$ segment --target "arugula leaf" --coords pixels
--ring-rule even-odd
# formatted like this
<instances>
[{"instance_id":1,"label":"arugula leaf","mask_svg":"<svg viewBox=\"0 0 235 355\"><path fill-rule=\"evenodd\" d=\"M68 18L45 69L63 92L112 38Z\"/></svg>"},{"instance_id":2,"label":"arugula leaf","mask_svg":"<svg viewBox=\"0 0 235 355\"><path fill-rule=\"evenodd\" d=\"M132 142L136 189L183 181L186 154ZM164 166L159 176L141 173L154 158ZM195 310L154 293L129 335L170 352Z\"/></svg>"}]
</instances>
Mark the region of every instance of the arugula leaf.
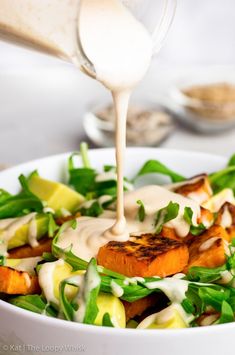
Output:
<instances>
[{"instance_id":1,"label":"arugula leaf","mask_svg":"<svg viewBox=\"0 0 235 355\"><path fill-rule=\"evenodd\" d=\"M227 270L231 270L235 269L235 251L234 253L233 251L230 256L227 256L226 266ZM229 249L232 251L231 248Z\"/></svg>"},{"instance_id":2,"label":"arugula leaf","mask_svg":"<svg viewBox=\"0 0 235 355\"><path fill-rule=\"evenodd\" d=\"M95 189L95 178L97 174L95 170L94 169L86 168L77 168L75 169L70 169L69 172L69 184L75 188L75 190L85 196L87 194L94 191Z\"/></svg>"},{"instance_id":3,"label":"arugula leaf","mask_svg":"<svg viewBox=\"0 0 235 355\"><path fill-rule=\"evenodd\" d=\"M219 312L221 311L222 302L228 300L230 294L228 289L223 288L223 292L221 292L221 288L215 289L214 289L210 287L202 287L200 288L199 289L199 297L201 298L205 305L207 305L211 306L216 310Z\"/></svg>"},{"instance_id":4,"label":"arugula leaf","mask_svg":"<svg viewBox=\"0 0 235 355\"><path fill-rule=\"evenodd\" d=\"M227 323L234 322L234 312L232 308L229 303L224 300L222 303L221 311L221 315L216 324L223 324Z\"/></svg>"},{"instance_id":5,"label":"arugula leaf","mask_svg":"<svg viewBox=\"0 0 235 355\"><path fill-rule=\"evenodd\" d=\"M80 146L80 153L74 152L69 158L68 164L69 176L69 184L74 187L76 191L77 191L83 195L85 195L93 191L94 191L95 182L95 178L97 174L95 170L91 168L91 166L88 155L88 147L87 143L83 142L82 142ZM76 157L77 156L81 156L83 166L84 167L80 168L75 167L74 161L74 157Z\"/></svg>"},{"instance_id":6,"label":"arugula leaf","mask_svg":"<svg viewBox=\"0 0 235 355\"><path fill-rule=\"evenodd\" d=\"M3 189L0 189L0 205L1 205L7 201L12 195L10 193Z\"/></svg>"},{"instance_id":7,"label":"arugula leaf","mask_svg":"<svg viewBox=\"0 0 235 355\"><path fill-rule=\"evenodd\" d=\"M40 200L33 197L26 196L25 194L21 193L21 194L14 196L10 197L3 205L0 205L0 219L18 217L29 213L33 211L38 212L42 212L43 206L41 201Z\"/></svg>"},{"instance_id":8,"label":"arugula leaf","mask_svg":"<svg viewBox=\"0 0 235 355\"><path fill-rule=\"evenodd\" d=\"M88 155L88 147L86 143L81 143L80 149L80 153L76 152L69 157L68 165L69 175L69 184L77 191L88 198L91 199L105 195L109 195L115 197L117 193L117 183L116 178L111 178L104 181L96 181L96 179L98 172L94 169L91 166ZM74 159L76 156L80 156L82 160L83 166L80 168L75 166ZM112 171L116 172L116 166L104 165L104 174ZM130 184L130 181L124 177L124 190L127 191Z\"/></svg>"},{"instance_id":9,"label":"arugula leaf","mask_svg":"<svg viewBox=\"0 0 235 355\"><path fill-rule=\"evenodd\" d=\"M145 207L142 201L140 199L139 201L138 199L137 204L140 206L138 212L138 218L140 222L143 222L145 218L146 214L145 209Z\"/></svg>"},{"instance_id":10,"label":"arugula leaf","mask_svg":"<svg viewBox=\"0 0 235 355\"><path fill-rule=\"evenodd\" d=\"M190 298L185 298L181 304L181 305L185 311L186 313L190 314L194 314L195 310L195 308L193 304L189 299Z\"/></svg>"},{"instance_id":11,"label":"arugula leaf","mask_svg":"<svg viewBox=\"0 0 235 355\"><path fill-rule=\"evenodd\" d=\"M99 311L99 309L97 305L97 298L100 290L101 280L99 273L98 274L96 259L92 258L88 265L87 271L85 275L84 298L86 306L85 314L84 316L83 323L86 324L94 324L96 318Z\"/></svg>"},{"instance_id":12,"label":"arugula leaf","mask_svg":"<svg viewBox=\"0 0 235 355\"><path fill-rule=\"evenodd\" d=\"M233 311L234 314L235 312L235 296L231 296L228 301L229 305L230 305Z\"/></svg>"},{"instance_id":13,"label":"arugula leaf","mask_svg":"<svg viewBox=\"0 0 235 355\"><path fill-rule=\"evenodd\" d=\"M221 279L221 272L225 271L226 269L226 265L223 265L223 266L215 268L198 267L196 266L190 268L188 274L187 273L187 278L189 281L193 281L205 283L212 283L217 281Z\"/></svg>"},{"instance_id":14,"label":"arugula leaf","mask_svg":"<svg viewBox=\"0 0 235 355\"><path fill-rule=\"evenodd\" d=\"M214 193L217 193L226 188L231 188L235 193L235 155L233 155L230 159L227 167L223 169L209 175L209 179Z\"/></svg>"},{"instance_id":15,"label":"arugula leaf","mask_svg":"<svg viewBox=\"0 0 235 355\"><path fill-rule=\"evenodd\" d=\"M46 252L45 251L42 255L43 261L46 262L53 262L57 260L58 259L54 257L52 253Z\"/></svg>"},{"instance_id":16,"label":"arugula leaf","mask_svg":"<svg viewBox=\"0 0 235 355\"><path fill-rule=\"evenodd\" d=\"M26 195L36 197L31 191L28 184L28 179L22 174L21 174L18 179L21 185L23 191ZM34 172L29 175L31 176L35 173Z\"/></svg>"},{"instance_id":17,"label":"arugula leaf","mask_svg":"<svg viewBox=\"0 0 235 355\"><path fill-rule=\"evenodd\" d=\"M35 313L44 314L51 317L57 317L57 311L51 306L49 306L42 296L36 295L27 295L25 296L20 296L13 298L10 299L9 302L14 305L23 309L31 311Z\"/></svg>"},{"instance_id":18,"label":"arugula leaf","mask_svg":"<svg viewBox=\"0 0 235 355\"><path fill-rule=\"evenodd\" d=\"M53 216L51 213L48 213L49 220L48 225L48 235L50 238L54 237L55 233L59 228L59 226L57 225Z\"/></svg>"},{"instance_id":19,"label":"arugula leaf","mask_svg":"<svg viewBox=\"0 0 235 355\"><path fill-rule=\"evenodd\" d=\"M74 221L77 223L74 219L63 224L59 229L57 233L52 242L52 253L57 259L61 258L63 259L67 262L73 267L73 271L82 270L86 270L88 265L88 263L74 255L71 251L71 249L72 248L63 250L57 244L58 241L61 236L62 233L68 228L73 228L74 224Z\"/></svg>"},{"instance_id":20,"label":"arugula leaf","mask_svg":"<svg viewBox=\"0 0 235 355\"><path fill-rule=\"evenodd\" d=\"M156 229L156 233L158 234L162 231L163 225L171 220L175 219L178 215L180 206L179 205L178 203L174 203L171 201L168 205L168 206L159 210L156 215L155 225Z\"/></svg>"},{"instance_id":21,"label":"arugula leaf","mask_svg":"<svg viewBox=\"0 0 235 355\"><path fill-rule=\"evenodd\" d=\"M65 293L65 289L67 285L78 287L77 283L75 282L74 282L73 278L63 280L60 284L59 291L59 299L61 307L62 310L64 315L67 320L72 321L74 320L74 314L76 310L76 308L73 303L70 302L67 297Z\"/></svg>"},{"instance_id":22,"label":"arugula leaf","mask_svg":"<svg viewBox=\"0 0 235 355\"><path fill-rule=\"evenodd\" d=\"M90 159L89 161L88 152L88 144L84 142L83 141L80 145L80 154L82 158L83 166L87 168L91 168Z\"/></svg>"},{"instance_id":23,"label":"arugula leaf","mask_svg":"<svg viewBox=\"0 0 235 355\"><path fill-rule=\"evenodd\" d=\"M187 290L186 294L186 298L188 302L194 309L195 310L191 312L196 316L200 316L203 312L203 303L198 293L199 288L197 285L193 284L189 284L188 290ZM183 303L182 306L185 306L185 303Z\"/></svg>"},{"instance_id":24,"label":"arugula leaf","mask_svg":"<svg viewBox=\"0 0 235 355\"><path fill-rule=\"evenodd\" d=\"M186 178L173 171L160 162L156 160L148 160L144 165L139 171L135 178L134 177L134 181L139 177L144 175L149 174L155 173L165 175L169 177L170 177L171 181L174 182L181 182L186 180Z\"/></svg>"},{"instance_id":25,"label":"arugula leaf","mask_svg":"<svg viewBox=\"0 0 235 355\"><path fill-rule=\"evenodd\" d=\"M43 208L42 201L31 192L28 186L28 180L24 175L20 175L19 180L22 187L22 191L16 195L10 195L7 191L1 190L2 194L0 194L0 219L18 217L29 213L33 211L38 212L42 212Z\"/></svg>"},{"instance_id":26,"label":"arugula leaf","mask_svg":"<svg viewBox=\"0 0 235 355\"><path fill-rule=\"evenodd\" d=\"M6 257L2 255L0 255L0 266L4 266L6 262Z\"/></svg>"},{"instance_id":27,"label":"arugula leaf","mask_svg":"<svg viewBox=\"0 0 235 355\"><path fill-rule=\"evenodd\" d=\"M133 302L143 298L155 292L158 292L158 290L151 290L147 288L144 284L134 283L127 284L125 281L126 280L125 276L121 279L115 279L115 283L116 283L122 288L124 293L123 294L120 298L128 302ZM102 275L101 276L101 286L100 290L101 292L112 293L112 288L111 284L112 284L113 277ZM153 280L156 281L156 279Z\"/></svg>"},{"instance_id":28,"label":"arugula leaf","mask_svg":"<svg viewBox=\"0 0 235 355\"><path fill-rule=\"evenodd\" d=\"M113 322L112 324L111 318L109 314L110 313L105 313L103 316L102 322L102 326L109 327L114 327Z\"/></svg>"},{"instance_id":29,"label":"arugula leaf","mask_svg":"<svg viewBox=\"0 0 235 355\"><path fill-rule=\"evenodd\" d=\"M228 167L233 166L235 166L235 154L233 154L230 158L228 163Z\"/></svg>"},{"instance_id":30,"label":"arugula leaf","mask_svg":"<svg viewBox=\"0 0 235 355\"><path fill-rule=\"evenodd\" d=\"M103 213L103 209L101 205L100 205L98 201L94 201L91 205L91 206L87 208L85 207L80 208L79 212L80 212L82 216L97 217Z\"/></svg>"},{"instance_id":31,"label":"arugula leaf","mask_svg":"<svg viewBox=\"0 0 235 355\"><path fill-rule=\"evenodd\" d=\"M116 173L116 166L110 165L104 165L104 172L108 172L112 171L112 172Z\"/></svg>"},{"instance_id":32,"label":"arugula leaf","mask_svg":"<svg viewBox=\"0 0 235 355\"><path fill-rule=\"evenodd\" d=\"M193 212L191 208L189 207L185 207L184 212L184 216L183 216L185 220L190 226L190 233L195 236L197 236L199 235L206 230L206 227L201 223L197 225L193 225L193 221L192 220L193 216Z\"/></svg>"}]
</instances>

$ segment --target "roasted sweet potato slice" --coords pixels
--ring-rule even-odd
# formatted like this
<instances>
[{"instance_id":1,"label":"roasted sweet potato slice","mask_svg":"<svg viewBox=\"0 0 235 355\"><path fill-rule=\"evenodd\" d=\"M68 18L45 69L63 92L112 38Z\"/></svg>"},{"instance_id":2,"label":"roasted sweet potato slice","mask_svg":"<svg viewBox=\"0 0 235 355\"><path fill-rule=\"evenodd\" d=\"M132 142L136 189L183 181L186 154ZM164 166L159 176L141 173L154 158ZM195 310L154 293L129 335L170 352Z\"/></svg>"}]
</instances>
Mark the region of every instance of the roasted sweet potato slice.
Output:
<instances>
[{"instance_id":1,"label":"roasted sweet potato slice","mask_svg":"<svg viewBox=\"0 0 235 355\"><path fill-rule=\"evenodd\" d=\"M205 208L201 207L201 216L199 217L197 222L200 224L200 223L204 224L207 228L211 226L213 223L214 225L214 214L212 212Z\"/></svg>"},{"instance_id":2,"label":"roasted sweet potato slice","mask_svg":"<svg viewBox=\"0 0 235 355\"><path fill-rule=\"evenodd\" d=\"M217 215L217 217L214 224L223 226L226 230L230 238L230 242L235 236L235 206L232 204L228 202L222 206Z\"/></svg>"},{"instance_id":3,"label":"roasted sweet potato slice","mask_svg":"<svg viewBox=\"0 0 235 355\"><path fill-rule=\"evenodd\" d=\"M180 241L164 237L160 235L152 234L144 234L140 236L131 237L129 241L123 242L118 242L112 241L99 249L98 256L98 264L99 264L110 269L131 277L136 276L146 277L151 276L156 276L163 277L177 273L183 270L186 266L188 262L188 249L186 245Z\"/></svg>"},{"instance_id":4,"label":"roasted sweet potato slice","mask_svg":"<svg viewBox=\"0 0 235 355\"><path fill-rule=\"evenodd\" d=\"M135 317L136 316L141 316L145 310L146 311L149 308L154 306L156 304L158 295L154 294L138 300L131 303L130 302L122 301L125 308L126 315L126 319L127 321Z\"/></svg>"},{"instance_id":5,"label":"roasted sweet potato slice","mask_svg":"<svg viewBox=\"0 0 235 355\"><path fill-rule=\"evenodd\" d=\"M18 271L8 267L1 266L0 269L0 293L10 294L15 295L38 294L41 292L37 277L35 276L31 276L27 273L26 272Z\"/></svg>"},{"instance_id":6,"label":"roasted sweet potato slice","mask_svg":"<svg viewBox=\"0 0 235 355\"><path fill-rule=\"evenodd\" d=\"M45 252L50 252L51 250L52 239L50 238L44 238L39 241L39 245L36 247L32 248L31 246L27 245L21 247L15 248L9 251L9 253L8 258L15 259L20 259L24 258L40 256Z\"/></svg>"},{"instance_id":7,"label":"roasted sweet potato slice","mask_svg":"<svg viewBox=\"0 0 235 355\"><path fill-rule=\"evenodd\" d=\"M172 228L163 226L161 233L161 236L164 237L171 239L177 240L181 242L182 242L182 238L177 236L177 235L174 229Z\"/></svg>"},{"instance_id":8,"label":"roasted sweet potato slice","mask_svg":"<svg viewBox=\"0 0 235 355\"><path fill-rule=\"evenodd\" d=\"M188 243L189 249L189 261L188 265L185 269L184 272L188 271L190 267L195 266L200 266L212 268L217 267L223 265L226 261L226 254L227 244L229 240L229 236L225 229L220 226L214 225L208 230L199 236L191 238Z\"/></svg>"},{"instance_id":9,"label":"roasted sweet potato slice","mask_svg":"<svg viewBox=\"0 0 235 355\"><path fill-rule=\"evenodd\" d=\"M212 195L213 194L211 186L207 175L205 174L206 175L201 175L192 179L193 180L187 182L179 187L175 189L175 192L192 199L201 204L209 199Z\"/></svg>"}]
</instances>

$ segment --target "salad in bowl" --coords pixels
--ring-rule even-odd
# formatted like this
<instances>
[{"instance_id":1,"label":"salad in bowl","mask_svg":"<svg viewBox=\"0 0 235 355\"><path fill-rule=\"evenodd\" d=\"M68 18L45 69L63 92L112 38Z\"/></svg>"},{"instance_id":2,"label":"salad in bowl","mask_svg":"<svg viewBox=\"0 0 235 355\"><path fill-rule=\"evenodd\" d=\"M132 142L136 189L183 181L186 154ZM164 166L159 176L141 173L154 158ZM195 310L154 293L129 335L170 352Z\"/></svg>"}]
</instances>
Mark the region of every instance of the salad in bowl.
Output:
<instances>
[{"instance_id":1,"label":"salad in bowl","mask_svg":"<svg viewBox=\"0 0 235 355\"><path fill-rule=\"evenodd\" d=\"M90 161L87 146L84 142L79 152L70 155L67 164L66 178L64 183L47 179L35 170L28 174L19 176L20 192L13 194L3 188L0 192L0 293L3 301L22 309L60 320L103 327L136 329L137 333L143 331L211 326L234 322L235 306L235 160L234 155L222 170L206 173L202 170L198 176L188 177L175 171L158 160L150 159L133 170L133 175L124 179L124 202L128 233L128 239L113 239L106 231L112 226L115 216L117 179L115 166L105 161L102 171L95 168Z\"/></svg>"}]
</instances>

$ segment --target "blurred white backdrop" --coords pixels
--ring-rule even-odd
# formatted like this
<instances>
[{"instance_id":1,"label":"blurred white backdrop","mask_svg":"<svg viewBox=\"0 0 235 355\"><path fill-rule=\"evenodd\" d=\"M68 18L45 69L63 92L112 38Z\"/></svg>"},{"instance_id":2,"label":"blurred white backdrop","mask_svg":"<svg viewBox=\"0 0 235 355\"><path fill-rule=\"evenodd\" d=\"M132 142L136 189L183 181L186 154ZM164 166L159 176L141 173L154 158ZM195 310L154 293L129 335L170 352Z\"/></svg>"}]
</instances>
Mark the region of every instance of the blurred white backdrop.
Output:
<instances>
[{"instance_id":1,"label":"blurred white backdrop","mask_svg":"<svg viewBox=\"0 0 235 355\"><path fill-rule=\"evenodd\" d=\"M82 126L82 116L86 108L93 102L97 102L107 95L104 89L94 81L86 77L71 66L55 59L19 48L0 42L0 163L12 164L50 154L77 149L80 141L84 136ZM196 65L235 65L235 0L178 0L178 7L177 14L166 43L160 54L154 60L151 68L147 76L135 94L142 97L152 97L171 81L188 67ZM212 137L203 136L181 129L176 132L164 145L168 147L199 150L227 154L235 150L235 136L234 132Z\"/></svg>"}]
</instances>

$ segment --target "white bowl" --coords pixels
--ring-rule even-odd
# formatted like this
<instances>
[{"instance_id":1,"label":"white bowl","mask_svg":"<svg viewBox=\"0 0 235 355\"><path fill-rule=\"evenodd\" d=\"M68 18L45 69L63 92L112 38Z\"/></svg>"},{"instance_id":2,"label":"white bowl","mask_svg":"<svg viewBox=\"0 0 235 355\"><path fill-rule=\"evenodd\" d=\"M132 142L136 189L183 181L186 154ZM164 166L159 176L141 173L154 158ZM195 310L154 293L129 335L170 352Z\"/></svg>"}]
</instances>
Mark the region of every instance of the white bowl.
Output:
<instances>
[{"instance_id":1,"label":"white bowl","mask_svg":"<svg viewBox=\"0 0 235 355\"><path fill-rule=\"evenodd\" d=\"M208 327L173 330L149 330L117 329L84 325L51 318L26 311L0 300L0 354L25 354L34 355L59 353L60 354L111 355L204 355L234 355L233 343L235 332L235 323ZM149 159L158 159L173 169L189 177L204 172L210 172L222 168L226 162L226 158L206 154L149 148L128 148L126 156L126 176L133 176L144 162ZM17 176L22 173L26 174L38 168L40 174L47 178L64 181L66 177L66 170L68 154L64 154L46 158L28 163L12 168L0 173L0 186L13 192L18 190ZM114 153L113 149L90 150L91 163L100 170L103 164L114 164Z\"/></svg>"}]
</instances>

